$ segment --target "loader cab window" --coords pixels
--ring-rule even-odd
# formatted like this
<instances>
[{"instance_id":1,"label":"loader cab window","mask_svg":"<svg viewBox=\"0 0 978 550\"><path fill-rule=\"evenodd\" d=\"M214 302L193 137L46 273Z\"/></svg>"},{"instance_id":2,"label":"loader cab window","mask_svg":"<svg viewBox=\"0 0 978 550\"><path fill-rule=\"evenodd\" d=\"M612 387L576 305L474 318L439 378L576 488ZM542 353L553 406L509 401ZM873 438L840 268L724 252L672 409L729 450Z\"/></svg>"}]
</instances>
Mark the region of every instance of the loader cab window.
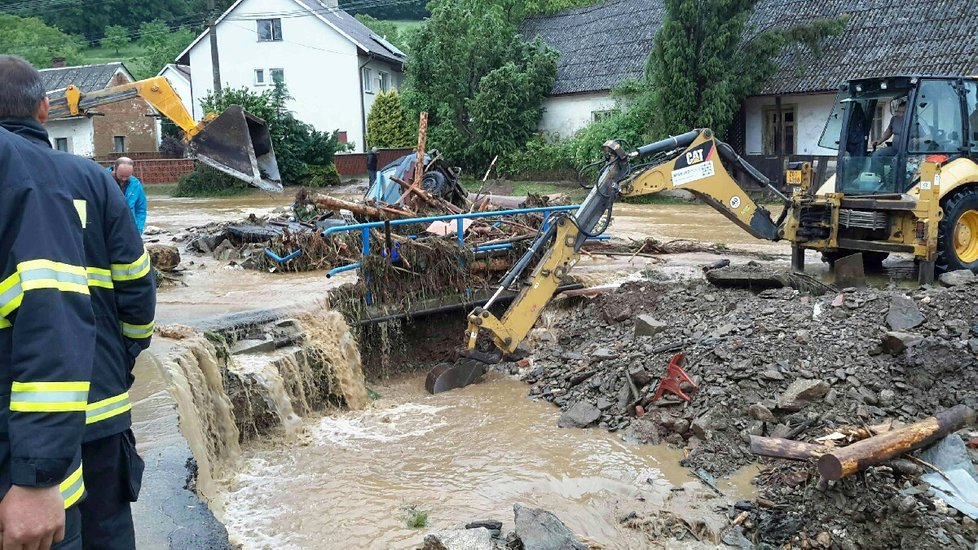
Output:
<instances>
[{"instance_id":1,"label":"loader cab window","mask_svg":"<svg viewBox=\"0 0 978 550\"><path fill-rule=\"evenodd\" d=\"M909 129L908 153L912 155L941 153L948 154L959 154L963 145L963 135L964 127L962 118L960 97L952 81L927 80L922 82L915 99Z\"/></svg>"},{"instance_id":2,"label":"loader cab window","mask_svg":"<svg viewBox=\"0 0 978 550\"><path fill-rule=\"evenodd\" d=\"M978 82L973 81L965 83L966 109L966 114L968 118L968 146L973 157L978 155Z\"/></svg>"},{"instance_id":3,"label":"loader cab window","mask_svg":"<svg viewBox=\"0 0 978 550\"><path fill-rule=\"evenodd\" d=\"M909 89L890 86L885 88L868 84L864 92L861 85L855 85L852 91L843 91L839 103L831 114L820 142L821 146L839 150L837 178L837 190L845 194L866 195L897 193L902 192L904 177L897 169L903 152L906 121L906 97Z\"/></svg>"}]
</instances>

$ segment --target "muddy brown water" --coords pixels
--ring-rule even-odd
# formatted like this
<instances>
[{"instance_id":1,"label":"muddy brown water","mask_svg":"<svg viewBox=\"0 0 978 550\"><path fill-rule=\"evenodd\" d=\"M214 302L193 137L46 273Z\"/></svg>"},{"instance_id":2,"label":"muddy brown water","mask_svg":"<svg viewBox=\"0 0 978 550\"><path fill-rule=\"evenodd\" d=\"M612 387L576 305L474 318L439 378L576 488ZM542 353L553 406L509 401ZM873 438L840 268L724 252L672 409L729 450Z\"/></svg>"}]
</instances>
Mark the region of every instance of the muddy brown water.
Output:
<instances>
[{"instance_id":1,"label":"muddy brown water","mask_svg":"<svg viewBox=\"0 0 978 550\"><path fill-rule=\"evenodd\" d=\"M199 488L236 542L247 548L417 548L425 532L458 526L474 519L498 518L511 530L513 503L520 502L554 511L573 531L608 548L651 548L647 535L620 526L618 516L633 511L649 513L665 508L709 522L723 523L714 506L750 496L752 470L719 483L726 496L717 498L678 464L681 452L664 447L632 445L603 430L561 430L555 426L560 410L548 404L529 400L525 384L496 374L489 382L437 396L425 395L421 374L370 386L383 396L360 411L342 411L299 418L280 431L239 446L229 421L210 351L201 349L187 364L202 371L189 379L168 358L186 344L157 339L149 356L140 360L134 389L136 429L143 449L166 444L164 433L153 429L160 419L174 416L173 398L182 417L181 427L203 471ZM236 270L210 259L187 255L186 286L165 289L159 294L159 323L183 323L233 312L276 307L309 310L330 289L356 277L352 273L330 280L320 273L282 275ZM770 254L787 266L788 245L754 240L704 204L681 205L620 205L610 233L622 238L697 239ZM149 223L175 233L188 226L264 214L291 203L292 196L263 195L207 200L151 197ZM648 259L583 258L579 270L600 284L634 275L650 264ZM699 266L718 258L708 253L667 256L655 266L675 276L698 276ZM428 512L428 527L422 530L407 528L408 507ZM245 367L259 372L265 370L261 356L250 359Z\"/></svg>"}]
</instances>

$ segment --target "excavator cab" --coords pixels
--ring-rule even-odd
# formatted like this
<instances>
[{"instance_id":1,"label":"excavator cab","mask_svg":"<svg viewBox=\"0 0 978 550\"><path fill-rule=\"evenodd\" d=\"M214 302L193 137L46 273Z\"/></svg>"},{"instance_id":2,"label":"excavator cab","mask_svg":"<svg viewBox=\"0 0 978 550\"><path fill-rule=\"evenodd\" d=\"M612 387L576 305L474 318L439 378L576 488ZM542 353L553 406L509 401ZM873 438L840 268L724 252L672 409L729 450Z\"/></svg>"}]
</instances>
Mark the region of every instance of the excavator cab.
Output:
<instances>
[{"instance_id":1,"label":"excavator cab","mask_svg":"<svg viewBox=\"0 0 978 550\"><path fill-rule=\"evenodd\" d=\"M836 104L824 129L819 146L838 150L836 191L851 196L901 195L918 183L922 163L928 160L948 161L961 155L966 128L964 122L964 88L959 79L945 78L890 77L854 80L842 85Z\"/></svg>"}]
</instances>

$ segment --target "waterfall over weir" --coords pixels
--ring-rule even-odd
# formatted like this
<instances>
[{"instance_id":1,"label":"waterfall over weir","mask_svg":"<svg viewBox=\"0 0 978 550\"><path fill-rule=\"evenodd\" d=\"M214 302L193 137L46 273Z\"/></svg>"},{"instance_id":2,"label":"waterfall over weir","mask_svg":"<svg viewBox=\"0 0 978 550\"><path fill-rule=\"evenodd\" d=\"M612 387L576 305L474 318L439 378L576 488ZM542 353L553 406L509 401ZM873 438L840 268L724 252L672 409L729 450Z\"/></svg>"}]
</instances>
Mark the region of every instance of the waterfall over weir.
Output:
<instances>
[{"instance_id":1,"label":"waterfall over weir","mask_svg":"<svg viewBox=\"0 0 978 550\"><path fill-rule=\"evenodd\" d=\"M290 438L300 418L333 408L363 408L369 403L357 344L343 317L334 311L303 316L297 320L286 320L269 327L249 327L205 334L195 333L183 339L163 364L164 375L177 404L181 431L188 442L196 462L196 479L192 475L190 483L212 508L219 505L217 482L237 471L241 457L241 443L268 435ZM256 335L268 338L266 346L257 353L232 354L235 342ZM223 510L213 510L220 517Z\"/></svg>"}]
</instances>

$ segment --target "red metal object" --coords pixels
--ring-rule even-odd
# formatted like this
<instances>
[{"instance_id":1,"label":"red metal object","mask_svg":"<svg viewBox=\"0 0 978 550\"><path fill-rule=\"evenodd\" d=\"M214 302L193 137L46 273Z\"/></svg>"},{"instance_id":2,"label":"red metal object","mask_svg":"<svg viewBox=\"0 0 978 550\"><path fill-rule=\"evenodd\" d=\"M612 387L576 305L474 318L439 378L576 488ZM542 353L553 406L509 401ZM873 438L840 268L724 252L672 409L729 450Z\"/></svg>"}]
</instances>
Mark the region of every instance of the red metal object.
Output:
<instances>
[{"instance_id":1,"label":"red metal object","mask_svg":"<svg viewBox=\"0 0 978 550\"><path fill-rule=\"evenodd\" d=\"M978 448L978 438L974 438L967 443L967 446L973 448Z\"/></svg>"},{"instance_id":2,"label":"red metal object","mask_svg":"<svg viewBox=\"0 0 978 550\"><path fill-rule=\"evenodd\" d=\"M691 401L691 397L681 390L681 384L684 382L692 386L693 393L699 388L680 366L685 362L686 353L682 352L673 356L667 368L666 375L662 378L652 399L653 403L659 400L663 395L667 391L677 396L684 401Z\"/></svg>"}]
</instances>

